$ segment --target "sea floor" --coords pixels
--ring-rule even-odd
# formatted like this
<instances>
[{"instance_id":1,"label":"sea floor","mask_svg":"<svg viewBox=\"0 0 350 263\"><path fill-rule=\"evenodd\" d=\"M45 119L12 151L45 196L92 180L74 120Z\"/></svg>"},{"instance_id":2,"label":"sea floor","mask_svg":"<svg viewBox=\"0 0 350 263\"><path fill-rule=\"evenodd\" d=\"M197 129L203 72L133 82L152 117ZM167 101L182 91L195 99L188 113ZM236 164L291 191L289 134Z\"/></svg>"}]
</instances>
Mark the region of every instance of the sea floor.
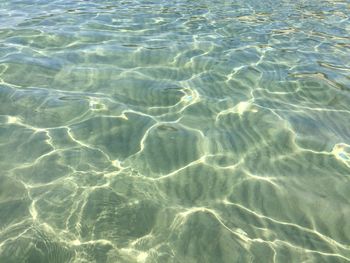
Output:
<instances>
[{"instance_id":1,"label":"sea floor","mask_svg":"<svg viewBox=\"0 0 350 263\"><path fill-rule=\"evenodd\" d=\"M181 0L82 1L4 0L0 2L0 262L9 263L120 263L142 262L211 263L350 263L350 2L344 0L277 1L239 0L235 1Z\"/></svg>"}]
</instances>

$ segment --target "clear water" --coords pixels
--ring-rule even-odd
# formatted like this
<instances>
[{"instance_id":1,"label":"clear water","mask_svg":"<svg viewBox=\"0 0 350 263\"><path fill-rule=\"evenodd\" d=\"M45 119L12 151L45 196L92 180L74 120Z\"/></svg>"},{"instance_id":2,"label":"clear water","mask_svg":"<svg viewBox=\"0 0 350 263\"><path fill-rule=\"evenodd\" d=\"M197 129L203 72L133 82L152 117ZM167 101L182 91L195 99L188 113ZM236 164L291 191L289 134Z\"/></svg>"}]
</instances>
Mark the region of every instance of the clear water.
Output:
<instances>
[{"instance_id":1,"label":"clear water","mask_svg":"<svg viewBox=\"0 0 350 263\"><path fill-rule=\"evenodd\" d=\"M0 9L0 262L8 263L87 262L177 262L181 263L290 262L350 262L350 2L341 0L279 1L239 0L235 1L143 0L137 1L1 0Z\"/></svg>"}]
</instances>

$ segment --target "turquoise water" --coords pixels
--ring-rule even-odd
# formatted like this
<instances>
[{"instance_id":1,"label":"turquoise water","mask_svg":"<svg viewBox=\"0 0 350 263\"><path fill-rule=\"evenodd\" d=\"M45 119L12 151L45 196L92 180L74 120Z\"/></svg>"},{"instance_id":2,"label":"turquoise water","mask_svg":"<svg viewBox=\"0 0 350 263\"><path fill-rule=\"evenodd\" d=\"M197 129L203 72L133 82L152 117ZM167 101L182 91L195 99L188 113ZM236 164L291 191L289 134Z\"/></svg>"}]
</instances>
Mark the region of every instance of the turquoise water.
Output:
<instances>
[{"instance_id":1,"label":"turquoise water","mask_svg":"<svg viewBox=\"0 0 350 263\"><path fill-rule=\"evenodd\" d=\"M239 262L272 263L350 262L350 1L277 1L239 0L235 1L179 0L86 1L2 0L0 8L0 263L122 262L233 263Z\"/></svg>"}]
</instances>

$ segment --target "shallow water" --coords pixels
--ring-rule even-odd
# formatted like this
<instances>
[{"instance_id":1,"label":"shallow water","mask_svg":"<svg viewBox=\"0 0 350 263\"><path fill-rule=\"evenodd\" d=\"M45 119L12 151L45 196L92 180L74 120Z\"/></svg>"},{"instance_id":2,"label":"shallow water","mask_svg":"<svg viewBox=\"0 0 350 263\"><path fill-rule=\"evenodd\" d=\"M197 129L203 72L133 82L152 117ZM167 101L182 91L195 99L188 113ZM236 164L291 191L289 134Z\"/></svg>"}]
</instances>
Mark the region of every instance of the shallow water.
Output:
<instances>
[{"instance_id":1,"label":"shallow water","mask_svg":"<svg viewBox=\"0 0 350 263\"><path fill-rule=\"evenodd\" d=\"M82 262L177 262L181 263L288 262L350 262L350 3L346 1L259 1L255 0L221 1L156 0L152 1L67 1L20 0L0 2L0 262L13 263Z\"/></svg>"}]
</instances>

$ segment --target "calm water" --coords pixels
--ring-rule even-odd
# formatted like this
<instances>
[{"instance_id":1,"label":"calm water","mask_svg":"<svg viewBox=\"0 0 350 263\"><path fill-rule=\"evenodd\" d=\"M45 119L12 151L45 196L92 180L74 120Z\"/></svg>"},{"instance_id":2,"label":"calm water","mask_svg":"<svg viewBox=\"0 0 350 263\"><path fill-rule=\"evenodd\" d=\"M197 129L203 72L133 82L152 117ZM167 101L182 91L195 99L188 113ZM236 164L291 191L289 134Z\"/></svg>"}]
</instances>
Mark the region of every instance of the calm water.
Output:
<instances>
[{"instance_id":1,"label":"calm water","mask_svg":"<svg viewBox=\"0 0 350 263\"><path fill-rule=\"evenodd\" d=\"M255 0L219 1L161 0L145 1L1 0L0 9L0 263L122 262L227 263L350 262L350 2L342 0L308 1L261 1Z\"/></svg>"}]
</instances>

